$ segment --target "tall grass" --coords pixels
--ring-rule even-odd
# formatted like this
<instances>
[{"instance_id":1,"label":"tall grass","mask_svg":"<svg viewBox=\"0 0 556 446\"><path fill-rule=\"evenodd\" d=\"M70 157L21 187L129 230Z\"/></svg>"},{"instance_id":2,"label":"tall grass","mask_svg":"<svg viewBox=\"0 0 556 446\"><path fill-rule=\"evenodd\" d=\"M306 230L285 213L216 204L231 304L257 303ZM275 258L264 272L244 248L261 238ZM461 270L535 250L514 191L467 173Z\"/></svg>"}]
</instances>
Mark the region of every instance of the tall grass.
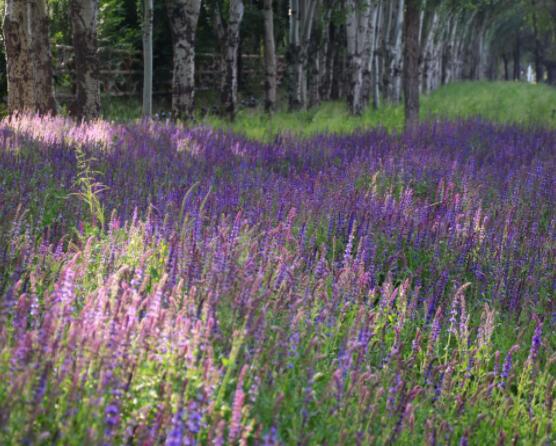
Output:
<instances>
[{"instance_id":1,"label":"tall grass","mask_svg":"<svg viewBox=\"0 0 556 446\"><path fill-rule=\"evenodd\" d=\"M545 85L536 85L514 82L461 82L448 85L426 96L422 96L421 109L421 120L438 120L481 117L493 122L518 124L523 126L556 127L556 88ZM202 122L214 127L231 129L251 138L270 141L279 133L289 133L299 136L309 136L321 133L337 133L348 134L358 130L379 127L383 127L390 131L402 129L404 124L403 106L386 104L375 110L367 108L361 117L354 117L349 114L344 102L327 102L315 108L304 111L290 113L284 110L277 112L270 118L259 110L247 109L240 111L235 122L231 123L216 116L203 117Z\"/></svg>"}]
</instances>

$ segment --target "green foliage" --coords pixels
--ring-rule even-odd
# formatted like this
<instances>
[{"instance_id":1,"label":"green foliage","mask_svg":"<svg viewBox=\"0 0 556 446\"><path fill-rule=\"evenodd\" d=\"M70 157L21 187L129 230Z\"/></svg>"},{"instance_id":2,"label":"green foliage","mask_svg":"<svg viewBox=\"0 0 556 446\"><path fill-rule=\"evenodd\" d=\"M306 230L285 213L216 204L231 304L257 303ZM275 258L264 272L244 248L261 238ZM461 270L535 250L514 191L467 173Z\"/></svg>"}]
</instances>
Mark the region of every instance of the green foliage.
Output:
<instances>
[{"instance_id":1,"label":"green foliage","mask_svg":"<svg viewBox=\"0 0 556 446\"><path fill-rule=\"evenodd\" d=\"M141 40L141 29L139 25L137 12L141 10L137 8L135 0L101 0L99 8L99 39L114 47L131 49L134 48L140 48Z\"/></svg>"},{"instance_id":2,"label":"green foliage","mask_svg":"<svg viewBox=\"0 0 556 446\"><path fill-rule=\"evenodd\" d=\"M74 193L85 204L90 216L93 228L98 225L102 229L104 226L105 216L104 208L100 200L99 196L101 192L108 188L94 179L99 173L91 169L91 164L95 158L86 158L86 154L81 147L76 147L77 169L77 177L75 181L75 186L79 191Z\"/></svg>"}]
</instances>

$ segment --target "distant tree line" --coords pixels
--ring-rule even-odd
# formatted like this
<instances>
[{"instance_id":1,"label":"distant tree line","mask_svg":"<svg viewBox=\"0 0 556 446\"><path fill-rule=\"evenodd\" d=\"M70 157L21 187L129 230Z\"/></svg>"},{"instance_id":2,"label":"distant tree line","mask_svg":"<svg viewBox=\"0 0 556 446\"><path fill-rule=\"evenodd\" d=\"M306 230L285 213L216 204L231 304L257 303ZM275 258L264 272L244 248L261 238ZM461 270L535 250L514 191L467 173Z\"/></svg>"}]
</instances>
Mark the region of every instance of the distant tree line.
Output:
<instances>
[{"instance_id":1,"label":"distant tree line","mask_svg":"<svg viewBox=\"0 0 556 446\"><path fill-rule=\"evenodd\" d=\"M238 108L238 91L242 88L240 76L241 53L260 54L264 63L264 90L259 93L268 112L275 110L281 97L285 97L290 111L315 106L322 100L345 99L352 114L360 114L369 104L376 108L383 102L395 103L405 100L408 124L417 121L420 93L428 92L454 80L467 79L522 79L526 62L532 64L538 82L556 83L556 2L551 0L166 0L4 0L3 40L6 59L5 71L8 111L28 110L44 113L56 112L51 54L54 42L72 45L74 53L73 83L75 96L69 111L78 118L93 118L100 114L99 42L143 51L143 114L152 114L153 85L171 76L172 93L171 106L173 116L185 120L192 118L195 108L195 54L200 51L218 53L220 62L220 112L233 120ZM287 63L287 78L281 96L277 83L277 55L285 55Z\"/></svg>"}]
</instances>

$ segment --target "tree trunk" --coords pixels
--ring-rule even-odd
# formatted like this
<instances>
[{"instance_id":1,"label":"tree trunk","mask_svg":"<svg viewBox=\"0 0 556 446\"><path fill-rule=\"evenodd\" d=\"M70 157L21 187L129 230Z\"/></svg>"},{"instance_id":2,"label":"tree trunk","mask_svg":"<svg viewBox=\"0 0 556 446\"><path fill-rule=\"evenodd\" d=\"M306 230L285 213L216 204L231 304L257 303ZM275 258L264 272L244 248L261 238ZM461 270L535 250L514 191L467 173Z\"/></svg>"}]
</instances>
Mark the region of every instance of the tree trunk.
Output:
<instances>
[{"instance_id":1,"label":"tree trunk","mask_svg":"<svg viewBox=\"0 0 556 446\"><path fill-rule=\"evenodd\" d=\"M369 17L369 25L367 28L367 35L365 38L365 44L363 50L363 74L362 101L365 106L369 103L373 87L372 83L373 73L373 69L375 61L376 41L377 23L379 7L376 1L371 2L371 9Z\"/></svg>"},{"instance_id":2,"label":"tree trunk","mask_svg":"<svg viewBox=\"0 0 556 446\"><path fill-rule=\"evenodd\" d=\"M320 105L320 94L321 72L320 61L321 63L321 47L319 37L320 36L313 32L310 39L308 54L307 80L308 88L307 95L308 107L314 107Z\"/></svg>"},{"instance_id":3,"label":"tree trunk","mask_svg":"<svg viewBox=\"0 0 556 446\"><path fill-rule=\"evenodd\" d=\"M32 35L32 45L31 58L33 62L34 68L35 106L36 111L42 114L56 111L56 104L54 96L53 77L53 71L51 58L48 16L46 0L37 0L32 2L32 17L31 21Z\"/></svg>"},{"instance_id":4,"label":"tree trunk","mask_svg":"<svg viewBox=\"0 0 556 446\"><path fill-rule=\"evenodd\" d=\"M445 75L443 81L446 85L455 79L456 73L455 61L456 57L457 49L457 38L460 25L460 15L456 14L453 18L448 47L446 49L445 66Z\"/></svg>"},{"instance_id":5,"label":"tree trunk","mask_svg":"<svg viewBox=\"0 0 556 446\"><path fill-rule=\"evenodd\" d=\"M418 126L419 120L419 22L419 0L407 0L405 11L404 28L405 39L403 72L404 84L405 125L407 129L413 130Z\"/></svg>"},{"instance_id":6,"label":"tree trunk","mask_svg":"<svg viewBox=\"0 0 556 446\"><path fill-rule=\"evenodd\" d=\"M423 49L423 63L421 80L422 82L422 90L429 93L433 88L435 40L439 21L439 16L435 10L432 14L432 18L425 34Z\"/></svg>"},{"instance_id":7,"label":"tree trunk","mask_svg":"<svg viewBox=\"0 0 556 446\"><path fill-rule=\"evenodd\" d=\"M31 47L30 36L28 32L30 28L26 3L20 0L6 0L4 22L3 26L7 68L8 105L8 109L10 113L20 112L24 111L30 107L33 101L33 74L31 69L30 58Z\"/></svg>"},{"instance_id":8,"label":"tree trunk","mask_svg":"<svg viewBox=\"0 0 556 446\"><path fill-rule=\"evenodd\" d=\"M332 92L334 69L334 62L336 57L337 45L336 37L337 31L336 25L330 21L331 17L325 17L325 29L324 33L325 35L323 53L325 50L325 54L322 74L321 89L321 97L325 100L330 100Z\"/></svg>"},{"instance_id":9,"label":"tree trunk","mask_svg":"<svg viewBox=\"0 0 556 446\"><path fill-rule=\"evenodd\" d=\"M403 62L404 57L403 52L403 40L402 40L404 24L404 14L405 4L404 0L399 0L397 12L398 11L395 31L394 50L394 56L391 62L391 72L392 80L391 84L392 88L391 97L395 103L400 103L402 86ZM417 45L418 43L418 28L419 18L417 15Z\"/></svg>"},{"instance_id":10,"label":"tree trunk","mask_svg":"<svg viewBox=\"0 0 556 446\"><path fill-rule=\"evenodd\" d=\"M143 89L143 116L147 117L152 115L152 97L153 75L153 0L144 0L144 7L143 38L143 60L144 64Z\"/></svg>"},{"instance_id":11,"label":"tree trunk","mask_svg":"<svg viewBox=\"0 0 556 446\"><path fill-rule=\"evenodd\" d=\"M389 71L393 57L393 54L391 42L392 17L394 12L394 0L385 0L383 8L383 23L381 47L380 69L381 91L383 97L385 101L391 99L390 95L391 89L391 77Z\"/></svg>"},{"instance_id":12,"label":"tree trunk","mask_svg":"<svg viewBox=\"0 0 556 446\"><path fill-rule=\"evenodd\" d=\"M220 87L220 91L223 91L225 83L225 77L226 65L225 61L226 43L226 30L225 26L223 22L222 15L218 1L213 0L212 17L213 26L215 31L217 43L219 48L218 54L219 54Z\"/></svg>"},{"instance_id":13,"label":"tree trunk","mask_svg":"<svg viewBox=\"0 0 556 446\"><path fill-rule=\"evenodd\" d=\"M350 87L348 97L348 101L351 113L355 115L361 115L363 107L362 95L363 79L363 52L366 45L365 41L368 37L368 30L371 10L370 5L370 0L346 0L346 9L347 13L346 24L346 32L348 61L350 77Z\"/></svg>"},{"instance_id":14,"label":"tree trunk","mask_svg":"<svg viewBox=\"0 0 556 446\"><path fill-rule=\"evenodd\" d=\"M70 15L72 26L72 34L75 62L76 99L73 105L73 113L80 118L90 119L98 116L100 112L100 96L99 63L97 51L97 26L98 0L70 0Z\"/></svg>"},{"instance_id":15,"label":"tree trunk","mask_svg":"<svg viewBox=\"0 0 556 446\"><path fill-rule=\"evenodd\" d=\"M313 19L316 6L318 0L290 0L289 35L288 61L289 67L289 109L293 110L306 108L307 104L307 75L306 77L308 47L310 40L313 23Z\"/></svg>"},{"instance_id":16,"label":"tree trunk","mask_svg":"<svg viewBox=\"0 0 556 446\"><path fill-rule=\"evenodd\" d=\"M289 106L290 110L294 110L304 108L305 102L302 96L302 86L304 74L301 56L301 37L300 0L290 0L289 19L289 37L288 60L290 75L289 84Z\"/></svg>"},{"instance_id":17,"label":"tree trunk","mask_svg":"<svg viewBox=\"0 0 556 446\"><path fill-rule=\"evenodd\" d=\"M7 63L8 103L8 109L10 113L21 112L25 111L43 113L55 112L56 106L53 91L53 81L50 49L48 35L48 19L45 0L38 0L34 2L27 0L6 0L5 7L5 13L3 29Z\"/></svg>"},{"instance_id":18,"label":"tree trunk","mask_svg":"<svg viewBox=\"0 0 556 446\"><path fill-rule=\"evenodd\" d=\"M376 26L373 57L372 89L373 99L373 107L376 111L380 105L380 90L381 68L381 60L379 48L379 40L383 34L382 32L384 20L384 0L379 0L379 4L377 8L377 13Z\"/></svg>"},{"instance_id":19,"label":"tree trunk","mask_svg":"<svg viewBox=\"0 0 556 446\"><path fill-rule=\"evenodd\" d=\"M240 27L243 16L244 8L242 0L230 0L229 18L227 27L225 61L226 65L225 80L225 84L222 93L222 110L224 114L228 116L230 120L233 120L237 111L238 71L238 58L239 36Z\"/></svg>"},{"instance_id":20,"label":"tree trunk","mask_svg":"<svg viewBox=\"0 0 556 446\"><path fill-rule=\"evenodd\" d=\"M273 8L272 0L263 0L264 33L264 49L265 71L265 109L268 113L272 113L275 109L276 105L277 79L276 57L275 46Z\"/></svg>"},{"instance_id":21,"label":"tree trunk","mask_svg":"<svg viewBox=\"0 0 556 446\"><path fill-rule=\"evenodd\" d=\"M505 81L509 81L510 80L509 71L509 65L508 56L507 58L506 54L502 54L502 57L504 69L504 79Z\"/></svg>"},{"instance_id":22,"label":"tree trunk","mask_svg":"<svg viewBox=\"0 0 556 446\"><path fill-rule=\"evenodd\" d=\"M521 42L519 30L516 34L514 52L514 62L513 79L516 80L520 80L521 76L521 66L520 62L521 58Z\"/></svg>"},{"instance_id":23,"label":"tree trunk","mask_svg":"<svg viewBox=\"0 0 556 446\"><path fill-rule=\"evenodd\" d=\"M172 38L173 50L172 106L172 115L176 118L188 120L192 118L194 109L195 87L195 49L196 31L200 10L201 0L167 0L167 10Z\"/></svg>"},{"instance_id":24,"label":"tree trunk","mask_svg":"<svg viewBox=\"0 0 556 446\"><path fill-rule=\"evenodd\" d=\"M542 82L544 76L543 63L543 47L539 37L538 23L536 9L536 4L535 0L532 0L533 12L532 16L532 20L534 36L534 54L535 74L536 82L538 83Z\"/></svg>"},{"instance_id":25,"label":"tree trunk","mask_svg":"<svg viewBox=\"0 0 556 446\"><path fill-rule=\"evenodd\" d=\"M331 23L332 15L334 8L335 0L325 0L321 3L322 5L319 20L318 39L313 39L310 41L319 45L319 51L318 70L319 68L318 78L318 101L330 98L327 96L330 75L329 70L329 62L330 50L333 44L330 39ZM313 30L313 34L317 32L317 30ZM312 69L316 69L314 65Z\"/></svg>"}]
</instances>

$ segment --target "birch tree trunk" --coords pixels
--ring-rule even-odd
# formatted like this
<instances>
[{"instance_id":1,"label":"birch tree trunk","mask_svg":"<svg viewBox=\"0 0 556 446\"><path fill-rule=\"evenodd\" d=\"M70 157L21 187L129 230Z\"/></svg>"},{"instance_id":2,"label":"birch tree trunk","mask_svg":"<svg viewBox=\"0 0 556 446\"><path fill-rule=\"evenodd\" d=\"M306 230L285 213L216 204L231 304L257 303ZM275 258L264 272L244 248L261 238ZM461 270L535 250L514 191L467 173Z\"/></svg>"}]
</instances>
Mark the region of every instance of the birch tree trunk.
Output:
<instances>
[{"instance_id":1,"label":"birch tree trunk","mask_svg":"<svg viewBox=\"0 0 556 446\"><path fill-rule=\"evenodd\" d=\"M369 103L372 92L372 81L375 56L377 23L379 7L376 1L372 1L370 7L371 7L369 17L369 24L367 28L367 34L364 39L363 58L362 57L363 72L362 101L364 105Z\"/></svg>"},{"instance_id":2,"label":"birch tree trunk","mask_svg":"<svg viewBox=\"0 0 556 446\"><path fill-rule=\"evenodd\" d=\"M429 92L433 89L433 85L435 54L435 42L439 21L439 16L435 10L432 14L432 18L425 34L426 35L423 46L423 66L421 80L422 78L422 91Z\"/></svg>"},{"instance_id":3,"label":"birch tree trunk","mask_svg":"<svg viewBox=\"0 0 556 446\"><path fill-rule=\"evenodd\" d=\"M373 108L377 110L380 105L380 80L382 75L381 72L381 60L379 48L380 48L379 43L382 32L384 20L384 0L379 0L379 4L377 9L377 13L374 51L373 58L372 88L373 92Z\"/></svg>"},{"instance_id":4,"label":"birch tree trunk","mask_svg":"<svg viewBox=\"0 0 556 446\"><path fill-rule=\"evenodd\" d=\"M346 0L346 30L348 61L350 80L350 87L348 95L348 101L351 113L355 115L361 115L363 107L362 95L363 79L363 51L366 46L365 39L369 37L368 32L371 11L370 0Z\"/></svg>"},{"instance_id":5,"label":"birch tree trunk","mask_svg":"<svg viewBox=\"0 0 556 446\"><path fill-rule=\"evenodd\" d=\"M230 0L229 18L227 27L225 60L226 66L224 88L222 94L222 103L223 111L232 121L237 111L238 70L238 58L239 36L240 27L244 12L244 8L242 0Z\"/></svg>"},{"instance_id":6,"label":"birch tree trunk","mask_svg":"<svg viewBox=\"0 0 556 446\"><path fill-rule=\"evenodd\" d=\"M10 113L21 112L25 111L43 113L55 112L56 106L53 91L53 84L51 58L48 34L48 19L45 0L6 0L3 29L7 63L8 103L8 109Z\"/></svg>"},{"instance_id":7,"label":"birch tree trunk","mask_svg":"<svg viewBox=\"0 0 556 446\"><path fill-rule=\"evenodd\" d=\"M419 0L407 0L404 16L404 32L405 38L403 71L404 85L405 125L406 129L414 129L418 126L419 120L419 20Z\"/></svg>"},{"instance_id":8,"label":"birch tree trunk","mask_svg":"<svg viewBox=\"0 0 556 446\"><path fill-rule=\"evenodd\" d=\"M272 0L263 0L263 7L264 29L265 32L264 39L265 82L265 110L270 113L274 112L276 105L277 79L276 57L274 31L273 4Z\"/></svg>"},{"instance_id":9,"label":"birch tree trunk","mask_svg":"<svg viewBox=\"0 0 556 446\"><path fill-rule=\"evenodd\" d=\"M289 45L288 52L289 74L289 109L293 110L306 108L307 104L307 56L313 23L313 19L316 6L318 0L290 0L289 19Z\"/></svg>"},{"instance_id":10,"label":"birch tree trunk","mask_svg":"<svg viewBox=\"0 0 556 446\"><path fill-rule=\"evenodd\" d=\"M153 75L153 0L144 0L144 7L143 38L143 61L144 65L143 76L143 116L147 117L152 115L152 97Z\"/></svg>"},{"instance_id":11,"label":"birch tree trunk","mask_svg":"<svg viewBox=\"0 0 556 446\"><path fill-rule=\"evenodd\" d=\"M404 0L399 0L398 4L396 25L395 32L395 36L391 69L390 71L392 79L391 83L392 91L390 96L393 101L397 103L401 101L402 74L404 57L403 52L403 39L402 41L404 22ZM417 25L418 23L418 16L417 18Z\"/></svg>"},{"instance_id":12,"label":"birch tree trunk","mask_svg":"<svg viewBox=\"0 0 556 446\"><path fill-rule=\"evenodd\" d=\"M336 55L337 48L336 39L335 39L337 30L335 26L331 21L331 11L330 9L326 11L324 18L323 41L324 43L322 51L323 51L323 62L322 64L320 94L324 100L330 100L332 91L334 68L334 62Z\"/></svg>"},{"instance_id":13,"label":"birch tree trunk","mask_svg":"<svg viewBox=\"0 0 556 446\"><path fill-rule=\"evenodd\" d=\"M443 73L443 84L447 84L451 82L454 78L455 71L454 66L454 61L456 49L457 40L456 39L459 28L459 24L460 20L459 14L457 14L452 17L450 30L449 31L449 42L445 50Z\"/></svg>"},{"instance_id":14,"label":"birch tree trunk","mask_svg":"<svg viewBox=\"0 0 556 446\"><path fill-rule=\"evenodd\" d=\"M173 52L172 102L172 115L176 118L188 120L192 118L194 109L195 87L195 49L196 31L200 10L201 0L167 0L167 10L172 38Z\"/></svg>"},{"instance_id":15,"label":"birch tree trunk","mask_svg":"<svg viewBox=\"0 0 556 446\"><path fill-rule=\"evenodd\" d=\"M99 63L97 51L97 28L98 0L70 0L70 16L72 27L72 34L75 62L76 99L73 105L73 112L76 116L87 119L97 117L100 112L100 96Z\"/></svg>"},{"instance_id":16,"label":"birch tree trunk","mask_svg":"<svg viewBox=\"0 0 556 446\"><path fill-rule=\"evenodd\" d=\"M383 11L383 16L380 62L380 69L381 91L385 100L391 99L390 95L391 87L391 78L389 70L393 56L392 51L391 38L392 20L394 0L384 0Z\"/></svg>"}]
</instances>

